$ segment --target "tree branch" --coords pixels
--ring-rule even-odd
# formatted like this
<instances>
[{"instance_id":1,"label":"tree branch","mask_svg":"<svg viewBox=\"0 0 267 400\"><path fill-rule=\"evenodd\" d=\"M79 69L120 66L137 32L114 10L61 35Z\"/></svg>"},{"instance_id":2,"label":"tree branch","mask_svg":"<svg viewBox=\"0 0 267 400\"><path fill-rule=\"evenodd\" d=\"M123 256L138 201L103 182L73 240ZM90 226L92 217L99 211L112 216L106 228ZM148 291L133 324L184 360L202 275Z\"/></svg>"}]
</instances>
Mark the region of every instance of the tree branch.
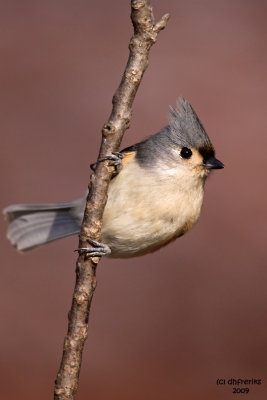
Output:
<instances>
[{"instance_id":1,"label":"tree branch","mask_svg":"<svg viewBox=\"0 0 267 400\"><path fill-rule=\"evenodd\" d=\"M131 17L134 29L134 33L129 45L130 55L121 82L113 98L113 108L108 121L102 129L102 140L98 160L102 159L106 156L118 151L125 130L129 128L133 101L143 75L148 65L148 57L151 46L156 42L158 33L164 29L169 18L169 14L164 15L158 23L154 24L152 10L149 0L131 0ZM76 262L76 282L72 302L72 306L68 316L68 331L64 341L62 361L56 378L54 396L54 400L67 400L74 399L78 384L83 348L88 332L88 323L90 307L94 291L96 287L96 268L99 261L98 257L91 258L81 253ZM108 187L114 167L109 166L108 160L97 164L95 172L91 176L86 206L79 239L79 247L91 247L88 238L99 241L101 237L102 218L107 199L107 193Z\"/></svg>"}]
</instances>

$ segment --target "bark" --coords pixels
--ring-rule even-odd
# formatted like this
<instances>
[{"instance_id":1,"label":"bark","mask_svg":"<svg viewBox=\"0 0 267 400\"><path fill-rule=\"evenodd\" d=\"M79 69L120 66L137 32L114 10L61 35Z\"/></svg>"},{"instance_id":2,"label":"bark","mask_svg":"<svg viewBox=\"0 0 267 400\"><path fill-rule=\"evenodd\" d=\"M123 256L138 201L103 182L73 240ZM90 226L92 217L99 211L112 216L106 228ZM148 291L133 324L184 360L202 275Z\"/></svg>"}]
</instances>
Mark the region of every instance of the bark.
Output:
<instances>
[{"instance_id":1,"label":"bark","mask_svg":"<svg viewBox=\"0 0 267 400\"><path fill-rule=\"evenodd\" d=\"M133 101L143 75L148 65L148 57L151 46L156 42L158 33L165 27L169 18L169 14L164 15L158 23L154 23L152 11L149 0L131 0L131 17L134 29L134 34L130 41L128 62L120 84L113 98L113 108L108 121L102 128L102 140L98 160L102 159L108 155L118 151L124 133L130 124ZM96 268L99 261L98 257L91 258L83 254L79 254L76 265L76 280L71 309L68 316L68 330L64 341L62 361L55 381L54 400L68 400L73 399L77 390L83 349L88 332L88 322L91 302L96 285ZM107 200L107 193L108 187L114 167L110 166L108 161L98 163L89 183L89 191L79 239L79 247L91 247L88 238L100 242L103 211Z\"/></svg>"}]
</instances>

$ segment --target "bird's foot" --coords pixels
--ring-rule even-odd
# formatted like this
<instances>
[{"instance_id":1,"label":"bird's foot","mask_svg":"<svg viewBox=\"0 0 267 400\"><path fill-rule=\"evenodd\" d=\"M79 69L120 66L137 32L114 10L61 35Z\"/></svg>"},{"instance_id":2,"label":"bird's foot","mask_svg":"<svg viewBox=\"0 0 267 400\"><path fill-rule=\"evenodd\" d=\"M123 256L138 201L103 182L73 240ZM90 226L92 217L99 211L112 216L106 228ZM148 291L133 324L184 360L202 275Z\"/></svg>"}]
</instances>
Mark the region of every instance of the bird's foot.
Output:
<instances>
[{"instance_id":1,"label":"bird's foot","mask_svg":"<svg viewBox=\"0 0 267 400\"><path fill-rule=\"evenodd\" d=\"M89 239L90 244L92 244L92 248L91 246L90 248L84 247L74 250L76 251L81 255L86 255L89 257L100 257L105 256L111 254L111 249L106 244L102 243Z\"/></svg>"},{"instance_id":2,"label":"bird's foot","mask_svg":"<svg viewBox=\"0 0 267 400\"><path fill-rule=\"evenodd\" d=\"M115 167L115 171L114 172L113 177L115 176L121 171L122 167L122 160L124 157L125 156L121 153L119 152L115 152L110 155L107 156L102 159L98 160L98 162L96 163L91 164L90 167L93 171L95 171L97 164L97 163L105 161L110 161L110 165Z\"/></svg>"}]
</instances>

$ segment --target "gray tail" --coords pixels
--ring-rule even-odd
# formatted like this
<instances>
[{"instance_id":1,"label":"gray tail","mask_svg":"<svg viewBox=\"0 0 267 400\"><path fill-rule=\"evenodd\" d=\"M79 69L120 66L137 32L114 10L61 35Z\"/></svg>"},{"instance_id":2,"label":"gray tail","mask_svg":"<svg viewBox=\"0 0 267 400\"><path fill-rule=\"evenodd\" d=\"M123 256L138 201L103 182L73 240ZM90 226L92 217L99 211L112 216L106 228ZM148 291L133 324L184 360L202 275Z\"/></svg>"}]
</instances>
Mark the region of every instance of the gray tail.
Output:
<instances>
[{"instance_id":1,"label":"gray tail","mask_svg":"<svg viewBox=\"0 0 267 400\"><path fill-rule=\"evenodd\" d=\"M70 203L52 204L38 204L34 205L26 204L11 205L4 209L3 212L8 222L7 237L10 241L12 245L16 247L18 251L27 251L44 244L58 239L77 234L80 232L82 217L82 199Z\"/></svg>"}]
</instances>

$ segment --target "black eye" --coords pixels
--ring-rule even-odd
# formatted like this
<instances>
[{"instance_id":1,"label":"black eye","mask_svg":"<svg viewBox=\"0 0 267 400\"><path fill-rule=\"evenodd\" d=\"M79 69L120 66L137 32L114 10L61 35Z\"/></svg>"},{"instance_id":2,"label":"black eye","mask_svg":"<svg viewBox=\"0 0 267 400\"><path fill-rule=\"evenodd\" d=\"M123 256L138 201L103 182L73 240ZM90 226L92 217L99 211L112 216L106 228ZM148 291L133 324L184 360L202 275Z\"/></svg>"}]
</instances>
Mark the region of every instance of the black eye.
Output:
<instances>
[{"instance_id":1,"label":"black eye","mask_svg":"<svg viewBox=\"0 0 267 400\"><path fill-rule=\"evenodd\" d=\"M182 158L189 159L192 155L192 153L191 149L187 148L188 147L183 147L181 150L180 154Z\"/></svg>"}]
</instances>

